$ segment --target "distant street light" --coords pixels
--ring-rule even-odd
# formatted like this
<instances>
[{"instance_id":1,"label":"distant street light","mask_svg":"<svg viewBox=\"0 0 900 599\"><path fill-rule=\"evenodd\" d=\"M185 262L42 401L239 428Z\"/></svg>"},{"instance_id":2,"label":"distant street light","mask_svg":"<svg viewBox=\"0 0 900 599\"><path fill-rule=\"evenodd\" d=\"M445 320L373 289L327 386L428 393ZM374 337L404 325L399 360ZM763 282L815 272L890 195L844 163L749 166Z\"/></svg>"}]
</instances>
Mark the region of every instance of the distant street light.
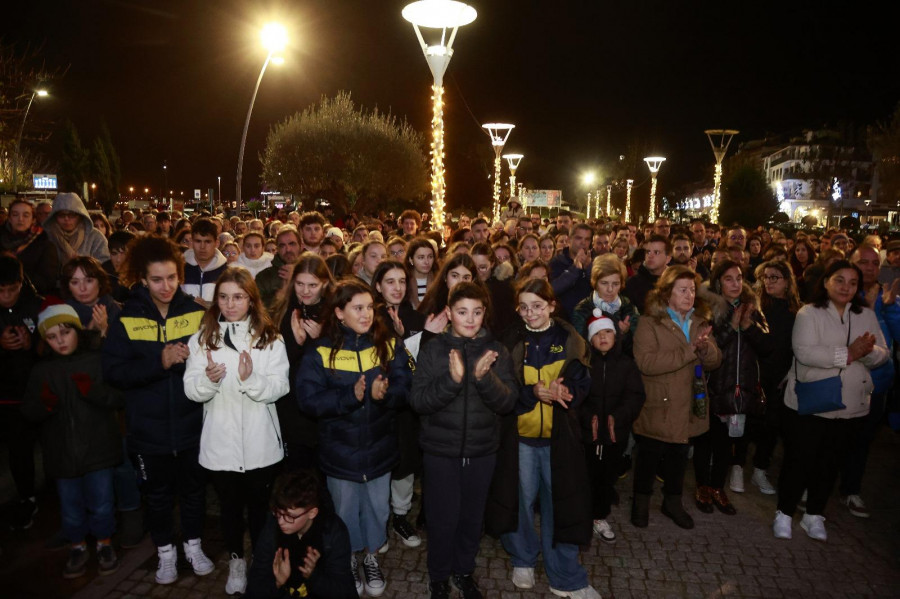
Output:
<instances>
[{"instance_id":1,"label":"distant street light","mask_svg":"<svg viewBox=\"0 0 900 599\"><path fill-rule=\"evenodd\" d=\"M494 168L493 202L494 202L493 221L494 223L498 222L500 214L501 176L502 167L501 156L503 148L511 132L515 125L504 123L489 123L481 126L486 130L490 137L495 155ZM509 196L512 196L512 188Z\"/></svg>"},{"instance_id":2,"label":"distant street light","mask_svg":"<svg viewBox=\"0 0 900 599\"><path fill-rule=\"evenodd\" d=\"M220 203L222 202L221 187L221 176L217 176L218 184L219 199Z\"/></svg>"},{"instance_id":3,"label":"distant street light","mask_svg":"<svg viewBox=\"0 0 900 599\"><path fill-rule=\"evenodd\" d=\"M626 196L626 200L625 221L630 223L631 217L631 196L634 180L632 179L627 179Z\"/></svg>"},{"instance_id":4,"label":"distant street light","mask_svg":"<svg viewBox=\"0 0 900 599\"><path fill-rule=\"evenodd\" d=\"M608 218L611 218L611 202L612 184L606 186L607 194L607 206L606 213Z\"/></svg>"},{"instance_id":5,"label":"distant street light","mask_svg":"<svg viewBox=\"0 0 900 599\"><path fill-rule=\"evenodd\" d=\"M509 193L510 197L514 196L518 197L520 204L525 211L526 205L523 197L518 191L516 183L516 171L524 155L520 154L506 154L502 156L507 161L510 172L509 185Z\"/></svg>"},{"instance_id":6,"label":"distant street light","mask_svg":"<svg viewBox=\"0 0 900 599\"><path fill-rule=\"evenodd\" d=\"M402 17L412 24L433 77L432 99L433 105L431 154L432 175L431 180L431 221L434 230L443 231L444 219L445 176L444 169L443 78L453 53L452 45L459 27L472 23L477 16L476 9L464 3L454 0L420 0L407 5L402 11ZM419 27L441 29L441 35L438 43L431 45L426 44ZM447 40L447 29L452 30Z\"/></svg>"},{"instance_id":7,"label":"distant street light","mask_svg":"<svg viewBox=\"0 0 900 599\"><path fill-rule=\"evenodd\" d=\"M651 185L648 222L653 223L656 218L656 201L657 175L662 163L667 159L664 157L655 156L657 157L645 157L644 160L647 164L651 174Z\"/></svg>"},{"instance_id":8,"label":"distant street light","mask_svg":"<svg viewBox=\"0 0 900 599\"><path fill-rule=\"evenodd\" d=\"M713 205L710 217L710 222L718 224L721 195L721 186L723 174L722 163L733 136L740 132L736 130L718 129L710 129L705 131L710 143L716 159L716 163L714 175ZM718 146L714 139L718 137Z\"/></svg>"},{"instance_id":9,"label":"distant street light","mask_svg":"<svg viewBox=\"0 0 900 599\"><path fill-rule=\"evenodd\" d=\"M275 23L269 23L262 28L261 35L262 44L268 53L264 62L254 89L248 109L240 145L236 179L236 204L239 209L241 205L241 188L243 160L247 135L251 116L257 94L266 69L270 62L277 64L283 64L283 57L279 54L285 50L287 43L287 31L282 25Z\"/></svg>"},{"instance_id":10,"label":"distant street light","mask_svg":"<svg viewBox=\"0 0 900 599\"><path fill-rule=\"evenodd\" d=\"M20 146L27 118L32 104L36 96L41 97L45 97L49 94L45 89L38 89L33 91L29 100L18 134L14 153L13 164L13 181L14 195L17 196L18 186L18 170Z\"/></svg>"}]
</instances>

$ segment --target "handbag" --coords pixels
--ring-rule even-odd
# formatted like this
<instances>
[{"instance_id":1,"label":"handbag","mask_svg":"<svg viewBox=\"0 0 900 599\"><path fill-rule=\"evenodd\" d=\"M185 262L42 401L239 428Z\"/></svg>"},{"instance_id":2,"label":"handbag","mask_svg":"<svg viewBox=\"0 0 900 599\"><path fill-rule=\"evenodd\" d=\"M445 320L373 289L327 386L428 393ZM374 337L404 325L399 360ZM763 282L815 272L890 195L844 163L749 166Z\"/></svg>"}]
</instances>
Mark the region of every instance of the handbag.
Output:
<instances>
[{"instance_id":1,"label":"handbag","mask_svg":"<svg viewBox=\"0 0 900 599\"><path fill-rule=\"evenodd\" d=\"M841 368L838 375L811 382L800 382L797 378L796 357L794 362L795 376L795 391L797 398L798 407L797 411L799 415L810 415L846 409L842 399L842 385L841 374L844 368ZM848 311L848 334L847 341L848 347L850 340L850 316Z\"/></svg>"}]
</instances>

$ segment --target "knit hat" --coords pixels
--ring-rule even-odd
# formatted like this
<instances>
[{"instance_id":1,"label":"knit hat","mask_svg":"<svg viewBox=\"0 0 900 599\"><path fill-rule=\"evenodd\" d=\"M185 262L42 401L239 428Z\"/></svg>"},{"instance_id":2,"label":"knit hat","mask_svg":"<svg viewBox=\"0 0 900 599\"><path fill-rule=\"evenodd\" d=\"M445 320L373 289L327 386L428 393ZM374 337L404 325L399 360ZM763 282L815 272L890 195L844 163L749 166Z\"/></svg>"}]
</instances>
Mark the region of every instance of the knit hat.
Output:
<instances>
[{"instance_id":1,"label":"knit hat","mask_svg":"<svg viewBox=\"0 0 900 599\"><path fill-rule=\"evenodd\" d=\"M337 227L331 227L325 232L325 237L337 237L343 240L343 233L341 229Z\"/></svg>"},{"instance_id":2,"label":"knit hat","mask_svg":"<svg viewBox=\"0 0 900 599\"><path fill-rule=\"evenodd\" d=\"M615 331L616 329L615 325L611 319L603 315L602 311L598 308L594 308L592 317L588 322L588 341L597 333L602 330L610 330Z\"/></svg>"},{"instance_id":3,"label":"knit hat","mask_svg":"<svg viewBox=\"0 0 900 599\"><path fill-rule=\"evenodd\" d=\"M38 315L38 329L42 338L44 338L48 330L53 327L60 324L68 324L78 329L83 329L79 318L73 307L63 302L60 298L52 296L47 296L42 304L40 313Z\"/></svg>"}]
</instances>

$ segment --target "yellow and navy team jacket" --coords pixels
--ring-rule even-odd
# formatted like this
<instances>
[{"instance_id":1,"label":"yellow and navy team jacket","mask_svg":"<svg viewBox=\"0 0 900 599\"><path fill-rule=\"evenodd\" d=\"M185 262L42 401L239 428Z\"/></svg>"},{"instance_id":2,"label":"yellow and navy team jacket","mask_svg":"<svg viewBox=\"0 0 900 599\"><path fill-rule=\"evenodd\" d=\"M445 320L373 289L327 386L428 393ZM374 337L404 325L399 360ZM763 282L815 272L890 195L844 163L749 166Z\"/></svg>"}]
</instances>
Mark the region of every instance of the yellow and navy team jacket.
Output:
<instances>
[{"instance_id":1,"label":"yellow and navy team jacket","mask_svg":"<svg viewBox=\"0 0 900 599\"><path fill-rule=\"evenodd\" d=\"M162 317L145 287L136 285L117 319L110 323L107 338L102 348L103 376L107 383L125 392L128 452L152 455L170 454L199 447L203 405L186 399L183 385L184 363L174 365L168 369L163 368L161 357L163 348L168 343L180 342L187 343L191 335L198 330L204 314L203 308L194 301L193 297L177 290L171 302L166 317Z\"/></svg>"},{"instance_id":2,"label":"yellow and navy team jacket","mask_svg":"<svg viewBox=\"0 0 900 599\"><path fill-rule=\"evenodd\" d=\"M568 409L573 411L578 409L590 388L590 374L585 357L585 345L572 327L560 321L554 321L547 331L535 332L522 328L516 349L522 352L522 369L520 375L523 384L517 408L517 429L520 440L533 445L549 445L553 430L554 406L539 402L532 387L540 381L547 387L561 376L573 397ZM580 343L570 338L573 334Z\"/></svg>"},{"instance_id":3,"label":"yellow and navy team jacket","mask_svg":"<svg viewBox=\"0 0 900 599\"><path fill-rule=\"evenodd\" d=\"M319 466L327 476L358 482L366 482L390 472L399 459L396 415L397 409L405 403L411 381L410 357L402 343L391 339L389 368L387 372L378 365L378 357L369 335L359 335L340 324L344 334L343 342L332 365L330 358L332 349L329 338L320 338L313 350L306 351L297 378L297 399L302 411L318 420ZM386 396L377 402L371 398L372 383L379 374L388 378L389 385ZM356 400L354 386L361 375L365 375L366 387L363 402Z\"/></svg>"}]
</instances>

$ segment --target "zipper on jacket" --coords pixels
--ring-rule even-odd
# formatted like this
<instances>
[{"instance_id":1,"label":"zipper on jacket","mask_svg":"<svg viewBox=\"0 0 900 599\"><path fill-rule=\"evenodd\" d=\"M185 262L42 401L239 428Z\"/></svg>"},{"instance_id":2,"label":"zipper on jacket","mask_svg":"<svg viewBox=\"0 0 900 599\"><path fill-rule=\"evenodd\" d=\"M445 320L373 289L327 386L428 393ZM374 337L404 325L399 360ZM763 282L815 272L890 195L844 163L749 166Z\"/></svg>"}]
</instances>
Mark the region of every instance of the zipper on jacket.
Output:
<instances>
[{"instance_id":1,"label":"zipper on jacket","mask_svg":"<svg viewBox=\"0 0 900 599\"><path fill-rule=\"evenodd\" d=\"M364 411L365 416L364 421L364 426L360 426L359 437L359 447L365 447L368 445L365 441L365 433L368 429L369 425L369 419L371 410L366 410L365 395L360 409ZM360 336L357 332L355 339L355 348L360 374L365 378L365 373L363 370L363 366L359 349L360 343ZM361 470L366 471L368 464L365 464L366 467L362 467L364 464L360 464ZM367 477L365 473L362 476L363 482L367 482Z\"/></svg>"},{"instance_id":2,"label":"zipper on jacket","mask_svg":"<svg viewBox=\"0 0 900 599\"><path fill-rule=\"evenodd\" d=\"M468 417L467 415L468 409L469 368L467 356L467 342L463 340L463 354L462 359L464 366L464 376L463 380L464 388L464 393L462 439L460 457L464 458L466 445Z\"/></svg>"}]
</instances>

